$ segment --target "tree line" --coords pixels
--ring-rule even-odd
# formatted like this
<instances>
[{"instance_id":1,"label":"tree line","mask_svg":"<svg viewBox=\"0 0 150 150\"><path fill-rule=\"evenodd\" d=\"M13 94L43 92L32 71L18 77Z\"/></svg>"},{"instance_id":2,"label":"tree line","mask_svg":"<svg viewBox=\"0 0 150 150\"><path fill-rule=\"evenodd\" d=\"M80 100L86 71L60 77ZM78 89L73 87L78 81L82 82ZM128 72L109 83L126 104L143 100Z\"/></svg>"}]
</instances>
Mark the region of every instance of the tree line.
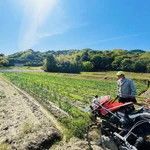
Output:
<instances>
[{"instance_id":1,"label":"tree line","mask_svg":"<svg viewBox=\"0 0 150 150\"><path fill-rule=\"evenodd\" d=\"M99 71L120 70L136 72L150 72L150 53L149 51L139 50L140 49L132 50L125 50L121 49L107 50L94 50L87 48L89 49L77 50L71 50L53 51L53 50L45 52L34 51L31 49L26 51L20 52L7 56L0 54L0 66L14 66L20 64L26 66L43 66L44 71L53 72L61 72L74 73L78 73L82 71Z\"/></svg>"},{"instance_id":2,"label":"tree line","mask_svg":"<svg viewBox=\"0 0 150 150\"><path fill-rule=\"evenodd\" d=\"M130 51L124 50L119 49L110 51L97 51L89 49L85 49L81 51L75 51L70 54L64 55L57 55L59 56L51 55L47 56L47 57L44 64L44 69L45 71L54 72L68 72L77 73L81 71L105 71L116 70L114 71L120 70L136 72L150 72L150 52L146 52L141 50L134 50Z\"/></svg>"}]
</instances>

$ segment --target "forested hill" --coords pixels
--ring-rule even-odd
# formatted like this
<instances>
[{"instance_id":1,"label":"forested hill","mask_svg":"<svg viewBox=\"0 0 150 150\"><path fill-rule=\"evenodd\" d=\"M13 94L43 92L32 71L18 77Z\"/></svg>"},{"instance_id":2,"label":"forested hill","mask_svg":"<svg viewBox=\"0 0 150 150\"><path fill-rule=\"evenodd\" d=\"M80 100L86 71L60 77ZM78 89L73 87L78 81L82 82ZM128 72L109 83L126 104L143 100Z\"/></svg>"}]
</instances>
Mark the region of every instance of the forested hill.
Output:
<instances>
[{"instance_id":1,"label":"forested hill","mask_svg":"<svg viewBox=\"0 0 150 150\"><path fill-rule=\"evenodd\" d=\"M5 54L2 54L0 55L4 57L1 57L1 60L5 58L6 61L7 59L7 62L3 63L4 66L5 65L12 66L16 65L33 66L42 66L43 64L44 59L49 55L52 54L55 56L64 55L68 55L69 53L69 55L74 51L70 50L56 51L47 51L45 52L35 51L31 49L28 50L19 52L6 56L3 55ZM0 63L1 65L2 65L2 63Z\"/></svg>"},{"instance_id":2,"label":"forested hill","mask_svg":"<svg viewBox=\"0 0 150 150\"><path fill-rule=\"evenodd\" d=\"M121 50L123 49L105 50L104 51L98 50L87 49L79 50L73 50L51 51L43 52L37 51L33 51L32 49L28 49L30 50L20 52L7 56L2 55L4 54L0 54L0 66L15 66L13 65L20 66L42 66L43 64L51 66L50 69L46 68L47 71L68 72L77 72L74 70L83 71L95 71L116 70L132 71L137 72L150 72L150 53L149 51L139 50ZM52 67L55 70L51 70ZM50 57L52 58L47 58Z\"/></svg>"}]
</instances>

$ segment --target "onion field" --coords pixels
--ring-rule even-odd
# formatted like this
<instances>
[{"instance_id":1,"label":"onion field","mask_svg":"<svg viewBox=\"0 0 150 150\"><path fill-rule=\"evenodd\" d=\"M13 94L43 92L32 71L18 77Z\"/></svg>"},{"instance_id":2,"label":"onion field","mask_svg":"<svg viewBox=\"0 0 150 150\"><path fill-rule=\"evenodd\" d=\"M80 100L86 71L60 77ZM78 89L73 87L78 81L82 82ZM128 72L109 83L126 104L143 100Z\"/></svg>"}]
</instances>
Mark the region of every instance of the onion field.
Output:
<instances>
[{"instance_id":1,"label":"onion field","mask_svg":"<svg viewBox=\"0 0 150 150\"><path fill-rule=\"evenodd\" d=\"M17 86L27 92L33 96L39 101L46 105L49 101L53 103L62 110L68 114L68 117L62 118L64 117L58 117L58 119L68 130L70 136L75 136L82 137L86 127L90 120L89 118L89 114L87 113L87 109L92 99L95 95L103 96L104 95L111 95L112 98L115 98L116 94L116 80L111 79L103 79L105 78L97 79L88 79L84 74L84 77L79 75L70 74L38 73L23 73L19 72L21 73L3 73L4 78L5 77ZM146 87L144 83L136 81L137 93L141 93Z\"/></svg>"}]
</instances>

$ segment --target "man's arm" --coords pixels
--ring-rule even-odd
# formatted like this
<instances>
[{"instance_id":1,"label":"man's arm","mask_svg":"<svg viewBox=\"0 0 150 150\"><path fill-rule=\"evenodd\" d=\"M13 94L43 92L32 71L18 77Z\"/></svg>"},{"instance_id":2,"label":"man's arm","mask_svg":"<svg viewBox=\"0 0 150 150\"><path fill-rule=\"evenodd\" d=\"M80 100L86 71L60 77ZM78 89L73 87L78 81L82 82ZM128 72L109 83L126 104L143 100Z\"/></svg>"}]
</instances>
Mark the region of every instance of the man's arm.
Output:
<instances>
[{"instance_id":1,"label":"man's arm","mask_svg":"<svg viewBox=\"0 0 150 150\"><path fill-rule=\"evenodd\" d=\"M119 86L119 81L117 81L116 92L117 97L119 97L119 93L120 95L119 91L120 87Z\"/></svg>"},{"instance_id":2,"label":"man's arm","mask_svg":"<svg viewBox=\"0 0 150 150\"><path fill-rule=\"evenodd\" d=\"M136 88L134 83L131 79L130 85L131 89L131 96L134 97L136 96Z\"/></svg>"}]
</instances>

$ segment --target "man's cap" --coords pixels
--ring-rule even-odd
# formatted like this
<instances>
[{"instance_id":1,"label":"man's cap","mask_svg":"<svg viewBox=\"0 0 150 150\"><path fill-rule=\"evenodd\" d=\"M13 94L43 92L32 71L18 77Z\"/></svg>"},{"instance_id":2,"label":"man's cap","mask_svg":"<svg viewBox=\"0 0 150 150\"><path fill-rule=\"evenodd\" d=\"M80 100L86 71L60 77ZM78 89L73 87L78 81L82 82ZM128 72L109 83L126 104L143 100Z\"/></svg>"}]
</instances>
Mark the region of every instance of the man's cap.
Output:
<instances>
[{"instance_id":1,"label":"man's cap","mask_svg":"<svg viewBox=\"0 0 150 150\"><path fill-rule=\"evenodd\" d=\"M126 74L122 71L118 71L116 75L118 75L116 76L124 75Z\"/></svg>"}]
</instances>

